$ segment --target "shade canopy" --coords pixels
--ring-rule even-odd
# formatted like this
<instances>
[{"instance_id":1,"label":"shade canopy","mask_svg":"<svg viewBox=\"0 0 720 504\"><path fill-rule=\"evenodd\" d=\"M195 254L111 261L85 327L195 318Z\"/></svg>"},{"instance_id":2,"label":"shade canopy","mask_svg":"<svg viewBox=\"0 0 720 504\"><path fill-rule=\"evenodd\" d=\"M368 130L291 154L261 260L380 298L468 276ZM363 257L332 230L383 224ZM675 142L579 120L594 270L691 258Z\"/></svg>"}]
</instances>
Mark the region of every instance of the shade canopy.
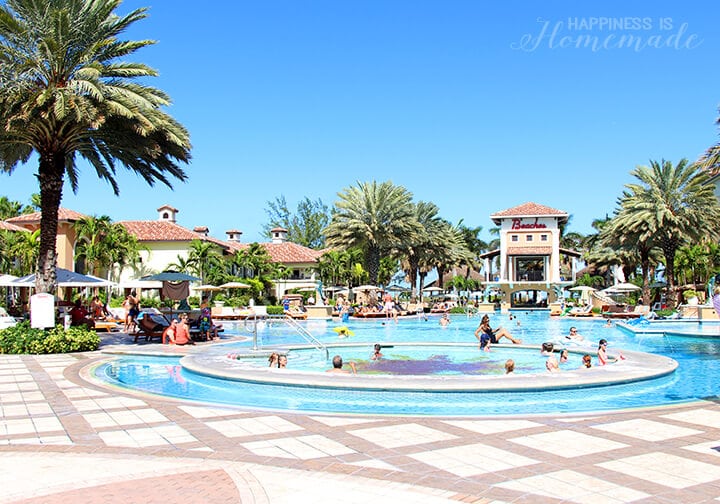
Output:
<instances>
[{"instance_id":1,"label":"shade canopy","mask_svg":"<svg viewBox=\"0 0 720 504\"><path fill-rule=\"evenodd\" d=\"M207 285L202 285L194 287L191 287L192 290L201 291L217 291L222 290L222 287L206 284Z\"/></svg>"},{"instance_id":2,"label":"shade canopy","mask_svg":"<svg viewBox=\"0 0 720 504\"><path fill-rule=\"evenodd\" d=\"M375 290L379 290L380 288L376 286L370 285L363 285L352 288L353 292L358 292Z\"/></svg>"},{"instance_id":3,"label":"shade canopy","mask_svg":"<svg viewBox=\"0 0 720 504\"><path fill-rule=\"evenodd\" d=\"M242 289L251 288L251 286L247 284L239 282L233 282L228 282L219 286L223 289Z\"/></svg>"},{"instance_id":4,"label":"shade canopy","mask_svg":"<svg viewBox=\"0 0 720 504\"><path fill-rule=\"evenodd\" d=\"M106 287L116 285L112 282L89 275L86 275L60 268L56 268L57 286L65 288L100 287ZM10 286L19 287L35 287L35 274L30 274L19 278L12 282Z\"/></svg>"},{"instance_id":5,"label":"shade canopy","mask_svg":"<svg viewBox=\"0 0 720 504\"><path fill-rule=\"evenodd\" d=\"M19 277L15 277L17 276L6 274L2 274L4 275L0 275L0 287L10 287L14 285L11 283Z\"/></svg>"},{"instance_id":6,"label":"shade canopy","mask_svg":"<svg viewBox=\"0 0 720 504\"><path fill-rule=\"evenodd\" d=\"M569 289L567 290L574 291L589 292L597 290L595 288L587 286L577 286Z\"/></svg>"},{"instance_id":7,"label":"shade canopy","mask_svg":"<svg viewBox=\"0 0 720 504\"><path fill-rule=\"evenodd\" d=\"M200 278L181 272L166 271L159 273L142 277L140 280L145 281L154 281L171 282L192 281L196 281L200 280Z\"/></svg>"},{"instance_id":8,"label":"shade canopy","mask_svg":"<svg viewBox=\"0 0 720 504\"><path fill-rule=\"evenodd\" d=\"M641 287L633 284L627 283L620 283L605 289L605 292L614 293L630 292L634 291L641 290Z\"/></svg>"}]
</instances>

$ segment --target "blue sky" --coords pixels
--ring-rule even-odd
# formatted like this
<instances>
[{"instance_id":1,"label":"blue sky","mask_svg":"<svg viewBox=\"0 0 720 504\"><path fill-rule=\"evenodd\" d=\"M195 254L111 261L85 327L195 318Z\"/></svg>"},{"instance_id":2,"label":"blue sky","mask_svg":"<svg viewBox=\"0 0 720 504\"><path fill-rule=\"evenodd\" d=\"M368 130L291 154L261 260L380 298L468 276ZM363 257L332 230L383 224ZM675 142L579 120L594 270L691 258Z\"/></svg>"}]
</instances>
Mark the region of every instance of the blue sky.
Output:
<instances>
[{"instance_id":1,"label":"blue sky","mask_svg":"<svg viewBox=\"0 0 720 504\"><path fill-rule=\"evenodd\" d=\"M168 92L174 101L169 111L189 129L194 147L188 182L150 188L141 179L123 170L118 177L121 193L119 198L86 167L75 195L66 183L62 206L91 215L108 215L115 220L156 218L155 209L166 202L179 209L179 223L190 228L204 224L220 239L228 229L242 229L244 241L261 241L268 202L283 194L293 209L304 196L332 205L338 192L358 181L389 180L412 191L416 200L434 201L445 219L490 229L490 214L531 200L572 213L570 231L591 232L591 222L611 212L634 167L652 159L693 160L719 139L717 130L720 33L715 25L720 8L711 3L635 2L400 0L187 2L172 0L125 0L120 11L149 6L150 17L134 26L127 38L158 40L158 44L137 52L133 60L146 62L161 72L152 84ZM35 162L0 177L0 194L25 202L37 188ZM636 37L634 47L617 47L622 37Z\"/></svg>"}]
</instances>

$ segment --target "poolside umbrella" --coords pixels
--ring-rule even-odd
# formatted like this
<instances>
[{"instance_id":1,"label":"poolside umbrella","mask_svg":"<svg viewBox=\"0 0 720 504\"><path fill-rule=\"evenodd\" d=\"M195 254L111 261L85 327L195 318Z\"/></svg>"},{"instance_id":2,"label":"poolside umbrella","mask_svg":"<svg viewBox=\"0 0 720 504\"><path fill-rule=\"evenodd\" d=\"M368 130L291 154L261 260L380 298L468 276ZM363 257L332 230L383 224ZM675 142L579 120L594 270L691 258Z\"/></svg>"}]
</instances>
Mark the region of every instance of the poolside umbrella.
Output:
<instances>
[{"instance_id":1,"label":"poolside umbrella","mask_svg":"<svg viewBox=\"0 0 720 504\"><path fill-rule=\"evenodd\" d=\"M641 290L641 287L633 284L627 283L620 283L605 289L605 292L614 293L625 293L634 291Z\"/></svg>"},{"instance_id":2,"label":"poolside umbrella","mask_svg":"<svg viewBox=\"0 0 720 504\"><path fill-rule=\"evenodd\" d=\"M224 284L220 285L220 288L225 289L242 289L251 288L251 286L247 284L239 282L233 281L232 282L228 282Z\"/></svg>"},{"instance_id":3,"label":"poolside umbrella","mask_svg":"<svg viewBox=\"0 0 720 504\"><path fill-rule=\"evenodd\" d=\"M375 290L379 290L379 287L371 285L362 285L352 288L353 292L358 292Z\"/></svg>"},{"instance_id":4,"label":"poolside umbrella","mask_svg":"<svg viewBox=\"0 0 720 504\"><path fill-rule=\"evenodd\" d=\"M190 288L193 290L200 291L215 291L222 290L222 287L211 285L207 285L194 286Z\"/></svg>"},{"instance_id":5,"label":"poolside umbrella","mask_svg":"<svg viewBox=\"0 0 720 504\"><path fill-rule=\"evenodd\" d=\"M173 282L192 281L196 281L200 280L200 278L181 272L166 271L159 273L142 277L140 280L145 281L152 281Z\"/></svg>"},{"instance_id":6,"label":"poolside umbrella","mask_svg":"<svg viewBox=\"0 0 720 504\"><path fill-rule=\"evenodd\" d=\"M13 281L19 278L13 275L6 274L2 274L4 275L0 275L0 287L12 287L13 285Z\"/></svg>"},{"instance_id":7,"label":"poolside umbrella","mask_svg":"<svg viewBox=\"0 0 720 504\"><path fill-rule=\"evenodd\" d=\"M115 285L109 281L57 267L56 270L57 286L64 288L102 287ZM11 283L12 287L35 287L35 274L31 274L17 279Z\"/></svg>"},{"instance_id":8,"label":"poolside umbrella","mask_svg":"<svg viewBox=\"0 0 720 504\"><path fill-rule=\"evenodd\" d=\"M589 300L590 296L590 292L592 292L596 290L597 289L587 286L579 286L568 289L571 291L581 292L580 299L583 300Z\"/></svg>"}]
</instances>

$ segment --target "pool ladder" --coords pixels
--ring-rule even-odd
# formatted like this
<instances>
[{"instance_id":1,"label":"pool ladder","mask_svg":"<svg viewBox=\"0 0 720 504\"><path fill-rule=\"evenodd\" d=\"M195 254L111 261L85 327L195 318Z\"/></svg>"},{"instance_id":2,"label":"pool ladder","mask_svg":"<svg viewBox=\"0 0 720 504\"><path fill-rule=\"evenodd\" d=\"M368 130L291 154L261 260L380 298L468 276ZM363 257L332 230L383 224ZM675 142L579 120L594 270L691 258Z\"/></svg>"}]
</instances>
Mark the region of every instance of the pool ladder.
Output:
<instances>
[{"instance_id":1,"label":"pool ladder","mask_svg":"<svg viewBox=\"0 0 720 504\"><path fill-rule=\"evenodd\" d=\"M297 332L309 343L319 351L323 352L326 360L329 360L329 351L327 347L316 338L304 327L293 318L287 315L268 315L267 318L270 322L278 321L283 322ZM255 324L254 335L254 346L257 347L257 330Z\"/></svg>"}]
</instances>

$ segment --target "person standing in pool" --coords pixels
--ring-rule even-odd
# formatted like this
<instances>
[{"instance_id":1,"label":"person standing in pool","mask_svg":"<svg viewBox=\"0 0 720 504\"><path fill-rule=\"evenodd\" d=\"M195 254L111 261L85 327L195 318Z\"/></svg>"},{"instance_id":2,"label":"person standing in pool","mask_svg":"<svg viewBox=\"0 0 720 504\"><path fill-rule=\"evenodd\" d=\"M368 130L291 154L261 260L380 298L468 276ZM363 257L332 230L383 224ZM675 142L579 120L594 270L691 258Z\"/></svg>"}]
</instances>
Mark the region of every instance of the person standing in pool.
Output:
<instances>
[{"instance_id":1,"label":"person standing in pool","mask_svg":"<svg viewBox=\"0 0 720 504\"><path fill-rule=\"evenodd\" d=\"M382 359L383 355L381 352L381 348L382 348L380 344L375 344L374 347L373 353L370 358L372 359L370 360L378 360Z\"/></svg>"},{"instance_id":2,"label":"person standing in pool","mask_svg":"<svg viewBox=\"0 0 720 504\"><path fill-rule=\"evenodd\" d=\"M488 315L484 315L481 320L480 324L474 333L482 348L482 341L481 334L485 334L489 337L489 341L494 344L498 343L500 339L505 338L509 340L514 344L520 344L521 340L514 338L505 328L501 327L494 329L490 326L489 317Z\"/></svg>"},{"instance_id":3,"label":"person standing in pool","mask_svg":"<svg viewBox=\"0 0 720 504\"><path fill-rule=\"evenodd\" d=\"M356 367L354 362L349 362L348 364L352 371L343 368L343 358L339 355L335 355L332 360L332 368L325 371L329 373L346 374L356 374Z\"/></svg>"}]
</instances>

